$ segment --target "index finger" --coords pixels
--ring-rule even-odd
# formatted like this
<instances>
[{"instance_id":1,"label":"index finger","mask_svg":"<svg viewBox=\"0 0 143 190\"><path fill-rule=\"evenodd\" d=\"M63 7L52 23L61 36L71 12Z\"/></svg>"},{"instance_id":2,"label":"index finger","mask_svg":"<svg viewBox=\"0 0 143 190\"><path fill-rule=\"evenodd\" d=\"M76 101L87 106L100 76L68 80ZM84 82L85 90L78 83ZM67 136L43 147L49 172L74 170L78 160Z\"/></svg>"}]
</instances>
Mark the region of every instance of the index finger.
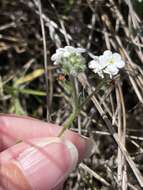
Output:
<instances>
[{"instance_id":1,"label":"index finger","mask_svg":"<svg viewBox=\"0 0 143 190\"><path fill-rule=\"evenodd\" d=\"M55 124L47 123L43 121L29 117L18 116L12 115L1 114L0 117L0 149L1 151L15 144L19 140L25 141L29 139L35 138L48 137L52 137L57 136L62 128L62 127ZM64 138L71 141L77 148L79 152L79 160L83 159L88 153L89 151L89 146L91 150L92 143L90 139L81 137L80 135L76 133L69 130L66 130L62 138Z\"/></svg>"}]
</instances>

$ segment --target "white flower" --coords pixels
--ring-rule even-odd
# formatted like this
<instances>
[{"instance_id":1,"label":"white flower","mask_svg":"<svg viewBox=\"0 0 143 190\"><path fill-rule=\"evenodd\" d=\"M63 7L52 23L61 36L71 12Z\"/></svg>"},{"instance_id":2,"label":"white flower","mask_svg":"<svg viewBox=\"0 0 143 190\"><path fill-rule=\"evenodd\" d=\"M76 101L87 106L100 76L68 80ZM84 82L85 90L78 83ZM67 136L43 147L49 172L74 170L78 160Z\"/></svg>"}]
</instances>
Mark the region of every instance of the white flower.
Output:
<instances>
[{"instance_id":1,"label":"white flower","mask_svg":"<svg viewBox=\"0 0 143 190\"><path fill-rule=\"evenodd\" d=\"M64 48L60 48L56 50L56 53L52 55L51 60L55 62L52 64L58 65L56 64L60 64L62 58L67 57L68 57L72 54L82 55L80 54L85 52L85 49L81 48L75 48L71 46L65 46Z\"/></svg>"},{"instance_id":2,"label":"white flower","mask_svg":"<svg viewBox=\"0 0 143 190\"><path fill-rule=\"evenodd\" d=\"M93 72L98 73L102 78L104 77L104 73L109 74L111 79L112 77L112 76L116 75L119 71L119 69L123 68L125 66L125 62L122 59L120 55L121 54L116 53L112 53L110 50L106 50L103 54L104 55L96 56L94 60L90 61L88 66L89 66L90 69L93 69Z\"/></svg>"},{"instance_id":3,"label":"white flower","mask_svg":"<svg viewBox=\"0 0 143 190\"><path fill-rule=\"evenodd\" d=\"M84 71L85 69L85 60L83 56L81 54L85 52L85 49L81 48L75 48L71 46L65 46L64 48L60 48L56 50L56 53L52 55L51 60L55 62L54 63L55 65L60 64L63 73L68 75L72 75L76 76L79 73Z\"/></svg>"}]
</instances>

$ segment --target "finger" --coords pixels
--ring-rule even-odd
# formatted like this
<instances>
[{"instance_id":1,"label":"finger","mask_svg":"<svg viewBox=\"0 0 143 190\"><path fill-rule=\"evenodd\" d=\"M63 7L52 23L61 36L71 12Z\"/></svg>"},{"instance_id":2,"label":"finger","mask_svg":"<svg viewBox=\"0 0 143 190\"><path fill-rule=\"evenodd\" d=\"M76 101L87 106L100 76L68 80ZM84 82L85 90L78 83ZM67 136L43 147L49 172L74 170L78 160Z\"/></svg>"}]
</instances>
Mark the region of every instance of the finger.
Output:
<instances>
[{"instance_id":1,"label":"finger","mask_svg":"<svg viewBox=\"0 0 143 190\"><path fill-rule=\"evenodd\" d=\"M62 184L63 185L57 185L59 186L53 189L54 190L63 190L64 185Z\"/></svg>"},{"instance_id":2,"label":"finger","mask_svg":"<svg viewBox=\"0 0 143 190\"><path fill-rule=\"evenodd\" d=\"M65 179L53 189L51 190L63 190L64 188Z\"/></svg>"},{"instance_id":3,"label":"finger","mask_svg":"<svg viewBox=\"0 0 143 190\"><path fill-rule=\"evenodd\" d=\"M25 141L28 139L34 138L43 137L57 136L62 128L60 126L48 123L35 119L28 117L19 117L12 115L0 115L0 142L0 150L2 150L16 143L17 140L21 140ZM92 141L86 138L81 137L80 135L71 131L67 130L64 134L63 138L70 140L77 148L79 152L79 160L84 159L85 155L89 155L90 150L93 145Z\"/></svg>"},{"instance_id":4,"label":"finger","mask_svg":"<svg viewBox=\"0 0 143 190\"><path fill-rule=\"evenodd\" d=\"M56 188L58 188L58 184L60 184L66 179L69 174L75 167L77 163L78 159L78 152L75 146L69 141L54 137L55 138L44 138L32 141L32 148L30 145L23 151L14 158L5 163L2 163L0 172L1 180L1 187L4 190L20 190L18 189L25 190L46 190L46 189L50 190ZM16 149L17 144L14 148Z\"/></svg>"}]
</instances>

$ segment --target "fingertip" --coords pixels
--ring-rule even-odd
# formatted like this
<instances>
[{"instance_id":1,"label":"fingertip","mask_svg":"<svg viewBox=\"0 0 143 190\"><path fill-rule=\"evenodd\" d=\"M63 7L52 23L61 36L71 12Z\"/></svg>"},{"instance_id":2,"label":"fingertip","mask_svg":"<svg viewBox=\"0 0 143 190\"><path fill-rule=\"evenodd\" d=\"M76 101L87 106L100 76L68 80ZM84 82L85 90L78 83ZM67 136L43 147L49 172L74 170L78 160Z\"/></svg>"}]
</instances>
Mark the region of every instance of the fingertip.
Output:
<instances>
[{"instance_id":1,"label":"fingertip","mask_svg":"<svg viewBox=\"0 0 143 190\"><path fill-rule=\"evenodd\" d=\"M1 180L1 185L3 190L20 190L18 189L25 190L31 190L30 186L29 186L28 182L20 170L16 165L11 162L10 163L4 164L1 166L0 174Z\"/></svg>"},{"instance_id":2,"label":"fingertip","mask_svg":"<svg viewBox=\"0 0 143 190\"><path fill-rule=\"evenodd\" d=\"M78 152L75 146L70 142L56 137L50 138L39 139L32 141L33 146L27 148L18 155L17 158L11 160L4 165L3 172L3 182L2 182L5 187L8 185L10 190L17 190L19 189L24 190L35 189L39 189L43 190L48 189L50 190L56 187L65 181L69 174L76 166L78 159ZM14 183L6 183L8 178Z\"/></svg>"}]
</instances>

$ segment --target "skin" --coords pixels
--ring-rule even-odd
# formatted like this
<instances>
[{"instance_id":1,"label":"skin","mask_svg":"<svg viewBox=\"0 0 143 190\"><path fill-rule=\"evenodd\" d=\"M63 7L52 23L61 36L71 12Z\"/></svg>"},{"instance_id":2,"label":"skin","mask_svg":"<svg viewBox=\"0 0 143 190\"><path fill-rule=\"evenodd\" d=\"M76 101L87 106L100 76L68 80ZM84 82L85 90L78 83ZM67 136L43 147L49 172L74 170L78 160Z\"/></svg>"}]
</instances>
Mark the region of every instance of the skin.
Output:
<instances>
[{"instance_id":1,"label":"skin","mask_svg":"<svg viewBox=\"0 0 143 190\"><path fill-rule=\"evenodd\" d=\"M59 190L63 189L64 180L65 181L69 174L81 160L89 155L91 150L91 141L88 139L80 136L80 135L69 130L67 130L62 138L58 138L57 136L61 130L60 126L49 123L44 122L33 118L27 117L18 117L14 115L0 115L0 190L54 190Z\"/></svg>"}]
</instances>

